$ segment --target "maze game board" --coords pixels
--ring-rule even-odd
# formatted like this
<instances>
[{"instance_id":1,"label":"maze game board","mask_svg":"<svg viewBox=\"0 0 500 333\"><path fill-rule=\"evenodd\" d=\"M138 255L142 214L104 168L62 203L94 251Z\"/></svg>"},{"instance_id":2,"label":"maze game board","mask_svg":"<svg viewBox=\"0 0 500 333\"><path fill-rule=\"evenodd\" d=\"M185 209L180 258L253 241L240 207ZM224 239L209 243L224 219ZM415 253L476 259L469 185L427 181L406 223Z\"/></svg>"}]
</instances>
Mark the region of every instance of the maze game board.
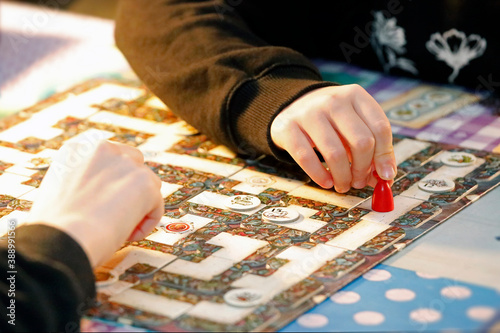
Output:
<instances>
[{"instance_id":1,"label":"maze game board","mask_svg":"<svg viewBox=\"0 0 500 333\"><path fill-rule=\"evenodd\" d=\"M398 165L398 176L393 187L395 210L387 214L371 211L371 189L352 190L345 195L319 188L301 174L263 158L247 160L212 142L175 116L167 107L138 83L106 81L90 81L0 122L0 233L6 227L7 219L15 218L21 224L38 192L37 188L50 162L50 157L67 141L108 139L136 146L144 152L146 163L161 179L166 212L156 229L144 240L125 244L111 260L95 271L98 290L97 305L88 312L87 316L162 331L235 331L276 330L434 227L500 183L500 155L396 136L394 142ZM281 213L284 207L298 216L292 221L281 221L268 212Z\"/></svg>"}]
</instances>

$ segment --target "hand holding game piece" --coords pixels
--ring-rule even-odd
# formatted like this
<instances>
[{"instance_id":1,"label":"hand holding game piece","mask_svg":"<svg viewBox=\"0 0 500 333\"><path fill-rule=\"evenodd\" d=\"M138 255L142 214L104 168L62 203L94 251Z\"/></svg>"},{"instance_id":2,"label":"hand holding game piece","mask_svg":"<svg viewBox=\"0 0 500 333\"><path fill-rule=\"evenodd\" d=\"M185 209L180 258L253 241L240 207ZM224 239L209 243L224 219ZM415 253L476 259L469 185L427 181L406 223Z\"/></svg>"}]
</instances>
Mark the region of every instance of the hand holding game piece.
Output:
<instances>
[{"instance_id":1,"label":"hand holding game piece","mask_svg":"<svg viewBox=\"0 0 500 333\"><path fill-rule=\"evenodd\" d=\"M392 142L392 136L390 124L384 112L377 102L361 87L357 85L347 85L316 89L299 98L283 110L274 120L271 125L271 137L276 146L289 152L294 159L299 165L316 183L325 188L330 188L334 186L336 191L342 193L346 192L352 187L360 189L368 185L375 186L376 180L371 174L372 164L384 180L392 180L396 175L396 165ZM328 170L323 166L315 152L314 147L320 152L328 166Z\"/></svg>"},{"instance_id":2,"label":"hand holding game piece","mask_svg":"<svg viewBox=\"0 0 500 333\"><path fill-rule=\"evenodd\" d=\"M158 222L163 214L163 201L160 191L161 181L144 163L143 157L139 150L129 146L103 141L90 147L81 143L72 143L64 145L55 157L39 189L39 194L33 205L28 219L29 223L45 224L60 229L75 239L85 251L93 267L97 266L113 254L127 239L138 240L147 235Z\"/></svg>"},{"instance_id":3,"label":"hand holding game piece","mask_svg":"<svg viewBox=\"0 0 500 333\"><path fill-rule=\"evenodd\" d=\"M388 180L381 179L378 175L376 171L374 171L373 174L377 179L377 183L374 189L372 197L372 209L377 212L389 212L394 210L394 200L391 188Z\"/></svg>"}]
</instances>

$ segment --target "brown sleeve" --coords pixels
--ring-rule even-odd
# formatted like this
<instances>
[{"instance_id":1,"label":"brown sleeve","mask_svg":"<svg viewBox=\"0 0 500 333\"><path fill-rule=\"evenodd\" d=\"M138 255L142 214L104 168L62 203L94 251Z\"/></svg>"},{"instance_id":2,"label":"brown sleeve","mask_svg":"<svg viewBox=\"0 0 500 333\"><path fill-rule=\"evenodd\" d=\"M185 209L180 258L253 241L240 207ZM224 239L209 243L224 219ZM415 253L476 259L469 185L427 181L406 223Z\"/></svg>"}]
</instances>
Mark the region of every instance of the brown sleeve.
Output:
<instances>
[{"instance_id":1,"label":"brown sleeve","mask_svg":"<svg viewBox=\"0 0 500 333\"><path fill-rule=\"evenodd\" d=\"M115 35L117 44L143 82L178 115L218 143L222 143L237 151L254 155L263 154L281 155L279 151L272 143L269 133L270 123L280 111L298 97L313 89L334 84L322 81L316 68L305 56L289 48L272 46L253 34L238 14L221 1L126 0L122 0L118 11Z\"/></svg>"}]
</instances>

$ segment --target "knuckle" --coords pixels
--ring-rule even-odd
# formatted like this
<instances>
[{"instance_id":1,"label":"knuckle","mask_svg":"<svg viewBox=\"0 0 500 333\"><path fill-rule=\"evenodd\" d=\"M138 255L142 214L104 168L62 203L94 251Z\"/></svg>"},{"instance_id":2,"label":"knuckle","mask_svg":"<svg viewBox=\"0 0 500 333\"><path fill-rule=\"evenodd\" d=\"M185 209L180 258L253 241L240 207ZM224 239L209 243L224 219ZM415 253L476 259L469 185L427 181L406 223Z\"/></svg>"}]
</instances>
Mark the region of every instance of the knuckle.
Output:
<instances>
[{"instance_id":1,"label":"knuckle","mask_svg":"<svg viewBox=\"0 0 500 333\"><path fill-rule=\"evenodd\" d=\"M392 132L390 124L388 120L384 119L380 120L373 125L373 131L376 136L391 137L392 137Z\"/></svg>"},{"instance_id":2,"label":"knuckle","mask_svg":"<svg viewBox=\"0 0 500 333\"><path fill-rule=\"evenodd\" d=\"M96 152L101 153L106 153L113 152L115 147L113 147L115 146L106 140L104 140L99 142L98 142L96 146Z\"/></svg>"},{"instance_id":3,"label":"knuckle","mask_svg":"<svg viewBox=\"0 0 500 333\"><path fill-rule=\"evenodd\" d=\"M125 155L121 155L120 157L119 155L119 162L123 168L134 171L139 171L139 169L137 165L132 159L131 157Z\"/></svg>"},{"instance_id":4,"label":"knuckle","mask_svg":"<svg viewBox=\"0 0 500 333\"><path fill-rule=\"evenodd\" d=\"M275 117L272 123L271 129L273 129L277 131L281 131L285 130L290 127L290 126L293 121L293 116L288 113L282 112L282 113Z\"/></svg>"},{"instance_id":5,"label":"knuckle","mask_svg":"<svg viewBox=\"0 0 500 333\"><path fill-rule=\"evenodd\" d=\"M353 178L359 179L360 178L366 178L367 173L367 168L363 168L357 167L357 166L353 164L352 168L351 166L352 175L353 173Z\"/></svg>"},{"instance_id":6,"label":"knuckle","mask_svg":"<svg viewBox=\"0 0 500 333\"><path fill-rule=\"evenodd\" d=\"M326 95L322 97L321 104L322 108L334 113L339 110L342 105L342 104L340 96L339 96L335 94L331 94L333 95Z\"/></svg>"},{"instance_id":7,"label":"knuckle","mask_svg":"<svg viewBox=\"0 0 500 333\"><path fill-rule=\"evenodd\" d=\"M357 95L360 94L366 93L366 90L358 84L352 84L348 86L350 93Z\"/></svg>"},{"instance_id":8,"label":"knuckle","mask_svg":"<svg viewBox=\"0 0 500 333\"><path fill-rule=\"evenodd\" d=\"M375 138L371 136L364 136L355 140L352 145L352 149L355 151L358 151L362 153L366 153L369 152L374 149L375 145Z\"/></svg>"},{"instance_id":9,"label":"knuckle","mask_svg":"<svg viewBox=\"0 0 500 333\"><path fill-rule=\"evenodd\" d=\"M344 160L347 157L345 151L338 149L330 148L332 149L327 149L326 151L322 152L323 156L326 160L330 161L335 164L340 162Z\"/></svg>"},{"instance_id":10,"label":"knuckle","mask_svg":"<svg viewBox=\"0 0 500 333\"><path fill-rule=\"evenodd\" d=\"M298 164L302 165L306 163L310 160L310 157L307 150L303 148L299 148L294 150L294 154L293 155Z\"/></svg>"}]
</instances>

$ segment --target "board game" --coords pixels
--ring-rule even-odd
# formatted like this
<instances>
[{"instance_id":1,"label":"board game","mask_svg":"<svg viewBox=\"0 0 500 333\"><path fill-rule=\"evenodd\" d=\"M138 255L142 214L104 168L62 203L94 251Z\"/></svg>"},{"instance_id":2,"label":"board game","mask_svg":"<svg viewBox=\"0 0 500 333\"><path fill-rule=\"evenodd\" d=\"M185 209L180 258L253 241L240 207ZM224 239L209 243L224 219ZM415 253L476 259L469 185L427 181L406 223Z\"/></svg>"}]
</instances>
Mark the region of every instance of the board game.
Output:
<instances>
[{"instance_id":1,"label":"board game","mask_svg":"<svg viewBox=\"0 0 500 333\"><path fill-rule=\"evenodd\" d=\"M97 303L85 316L160 331L271 331L279 329L392 254L398 251L498 185L500 181L500 155L485 151L480 151L399 136L394 136L394 147L399 169L393 188L395 210L387 213L377 213L371 209L371 187L342 194L319 188L297 169L280 164L265 157L248 160L215 143L180 119L138 82L92 80L0 121L0 233L5 234L8 220L14 219L22 225L53 155L63 143L74 140L92 141L106 139L138 147L144 154L146 163L161 179L166 212L154 231L142 241L125 243L108 262L96 269Z\"/></svg>"}]
</instances>

